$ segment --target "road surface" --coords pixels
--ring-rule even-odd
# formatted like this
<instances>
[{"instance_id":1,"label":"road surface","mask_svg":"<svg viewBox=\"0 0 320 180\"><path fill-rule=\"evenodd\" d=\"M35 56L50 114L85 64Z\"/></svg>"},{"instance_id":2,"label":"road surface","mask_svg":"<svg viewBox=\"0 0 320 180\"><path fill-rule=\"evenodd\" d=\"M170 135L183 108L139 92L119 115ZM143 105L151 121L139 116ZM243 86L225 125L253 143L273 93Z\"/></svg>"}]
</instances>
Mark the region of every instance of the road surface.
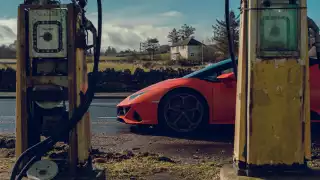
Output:
<instances>
[{"instance_id":1,"label":"road surface","mask_svg":"<svg viewBox=\"0 0 320 180\"><path fill-rule=\"evenodd\" d=\"M120 99L95 99L90 108L93 135L92 136L92 147L107 153L116 153L125 151L129 151L135 154L153 153L162 155L166 158L172 159L180 165L183 164L190 164L196 167L202 167L204 163L211 163L213 170L217 169L223 164L232 163L233 141L233 127L229 128L222 127L213 129L194 136L176 136L160 132L151 131L147 132L131 131L133 130L132 126L122 124L116 121L116 104L122 100ZM13 134L15 127L15 99L0 99L0 134ZM0 157L9 154L14 154L14 149L2 149L3 153L0 152ZM8 172L2 170L0 165L0 177L8 177ZM211 178L215 179L214 177L218 177L218 170L215 176Z\"/></svg>"},{"instance_id":2,"label":"road surface","mask_svg":"<svg viewBox=\"0 0 320 180\"><path fill-rule=\"evenodd\" d=\"M16 64L16 59L0 59L0 64Z\"/></svg>"},{"instance_id":3,"label":"road surface","mask_svg":"<svg viewBox=\"0 0 320 180\"><path fill-rule=\"evenodd\" d=\"M219 155L220 158L222 154L225 156L230 157L232 150L232 127L226 136L216 136L221 133L217 131L206 132L196 137L194 136L189 136L179 137L166 134L162 132L157 132L151 131L147 132L133 131L135 130L134 126L123 124L116 120L116 104L120 102L123 99L94 99L89 110L92 124L92 130L93 134L92 141L94 147L110 152L119 152L123 150L138 149L143 152L152 152L164 154L170 156L176 156L198 161L198 156L203 156L210 159ZM15 99L0 99L0 134L13 134L15 131Z\"/></svg>"},{"instance_id":4,"label":"road surface","mask_svg":"<svg viewBox=\"0 0 320 180\"><path fill-rule=\"evenodd\" d=\"M120 123L116 119L116 105L123 99L95 99L91 105L90 110L89 108L92 124L92 131L95 133L105 133L109 135L113 135L122 132L130 132L130 126ZM15 99L0 99L0 133L13 133L15 130Z\"/></svg>"}]
</instances>

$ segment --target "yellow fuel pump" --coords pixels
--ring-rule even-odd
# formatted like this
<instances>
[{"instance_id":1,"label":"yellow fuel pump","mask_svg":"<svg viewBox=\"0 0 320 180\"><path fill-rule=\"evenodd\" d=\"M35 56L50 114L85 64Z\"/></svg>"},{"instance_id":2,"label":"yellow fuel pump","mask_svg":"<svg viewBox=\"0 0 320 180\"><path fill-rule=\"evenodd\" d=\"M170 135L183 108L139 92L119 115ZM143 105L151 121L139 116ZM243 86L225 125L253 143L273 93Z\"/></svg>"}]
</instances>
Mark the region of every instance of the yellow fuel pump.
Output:
<instances>
[{"instance_id":1,"label":"yellow fuel pump","mask_svg":"<svg viewBox=\"0 0 320 180\"><path fill-rule=\"evenodd\" d=\"M309 83L308 30L307 5L305 0L241 0L241 17L238 70L235 131L234 150L234 164L237 170L247 176L255 176L270 172L304 172L308 171L307 161L311 159L311 155Z\"/></svg>"},{"instance_id":2,"label":"yellow fuel pump","mask_svg":"<svg viewBox=\"0 0 320 180\"><path fill-rule=\"evenodd\" d=\"M97 0L98 6L98 30L94 27L92 22L86 18L85 13L86 0L73 0L68 4L60 4L60 1L50 0L25 0L18 8L17 67L16 75L17 79L16 89L16 154L18 158L12 170L11 179L21 179L25 177L33 179L71 179L83 175L76 170L90 164L91 141L90 124L88 109L93 97L96 84L101 42L101 29L102 17L101 0ZM69 145L68 159L45 159L41 158L58 142L63 142ZM93 71L87 78L85 51L94 47L94 66ZM93 45L88 45L86 32L90 31L93 36ZM41 142L41 137L46 138Z\"/></svg>"}]
</instances>

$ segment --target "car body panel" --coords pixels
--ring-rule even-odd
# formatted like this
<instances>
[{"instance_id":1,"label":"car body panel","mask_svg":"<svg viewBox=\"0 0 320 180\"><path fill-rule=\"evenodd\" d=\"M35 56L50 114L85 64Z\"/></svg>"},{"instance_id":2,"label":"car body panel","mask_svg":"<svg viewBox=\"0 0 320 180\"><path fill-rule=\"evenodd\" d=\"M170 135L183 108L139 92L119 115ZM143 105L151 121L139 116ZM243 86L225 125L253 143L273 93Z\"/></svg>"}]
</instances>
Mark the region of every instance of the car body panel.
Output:
<instances>
[{"instance_id":1,"label":"car body panel","mask_svg":"<svg viewBox=\"0 0 320 180\"><path fill-rule=\"evenodd\" d=\"M235 79L230 81L222 81L218 79L218 81L211 81L203 78L218 70L222 70L228 68L232 68L230 60L229 59L216 63L200 70L187 75L181 78L169 79L144 88L129 96L117 105L118 111L118 118L122 121L128 124L143 124L154 125L158 124L158 106L164 96L171 91L178 88L189 88L198 92L206 99L209 110L209 124L234 124L235 119L236 97L236 90L237 84ZM319 60L309 59L313 61L310 64L310 97L311 101L310 104L311 110L320 113L320 80L317 78L320 77ZM230 72L228 73L224 73L218 77L223 78L234 75ZM121 114L121 109L130 108L128 112ZM311 120L314 122L320 122L319 120Z\"/></svg>"},{"instance_id":2,"label":"car body panel","mask_svg":"<svg viewBox=\"0 0 320 180\"><path fill-rule=\"evenodd\" d=\"M131 96L137 94L144 92L146 92L139 97L130 100L130 95L116 106L119 107L130 107L131 111L133 108L137 113L141 114L143 121L139 122L129 122L129 117L132 117L132 114L128 113L127 115L123 115L118 117L119 118L130 124L149 124L153 125L158 123L158 107L159 103L164 96L166 94L170 91L177 88L189 88L197 91L204 96L208 103L209 109L213 108L212 100L213 94L213 84L209 83L205 81L194 78L175 78L177 79L172 79L160 82L150 87L145 88L131 95ZM210 117L212 116L212 112L210 110Z\"/></svg>"},{"instance_id":3,"label":"car body panel","mask_svg":"<svg viewBox=\"0 0 320 180\"><path fill-rule=\"evenodd\" d=\"M320 74L319 65L315 64L310 67L310 75L309 79L310 87L310 106L311 110L315 111L316 112L320 113Z\"/></svg>"}]
</instances>

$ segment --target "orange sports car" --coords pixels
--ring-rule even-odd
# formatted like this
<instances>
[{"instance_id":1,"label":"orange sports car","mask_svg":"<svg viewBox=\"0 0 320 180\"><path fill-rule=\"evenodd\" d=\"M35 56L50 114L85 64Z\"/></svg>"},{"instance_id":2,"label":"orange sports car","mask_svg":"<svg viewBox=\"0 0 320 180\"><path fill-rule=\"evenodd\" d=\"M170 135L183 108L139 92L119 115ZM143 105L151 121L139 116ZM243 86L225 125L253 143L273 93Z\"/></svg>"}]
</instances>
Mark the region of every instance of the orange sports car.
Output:
<instances>
[{"instance_id":1,"label":"orange sports car","mask_svg":"<svg viewBox=\"0 0 320 180\"><path fill-rule=\"evenodd\" d=\"M231 59L227 59L211 65L180 78L171 79L163 81L147 87L129 96L117 105L118 120L127 124L140 125L156 126L177 132L191 132L209 124L234 124L235 120L236 88L236 81L232 72L233 71ZM320 83L318 79L320 76L320 60L310 58L311 116L312 121L320 120ZM221 78L226 78L231 81L221 81Z\"/></svg>"}]
</instances>

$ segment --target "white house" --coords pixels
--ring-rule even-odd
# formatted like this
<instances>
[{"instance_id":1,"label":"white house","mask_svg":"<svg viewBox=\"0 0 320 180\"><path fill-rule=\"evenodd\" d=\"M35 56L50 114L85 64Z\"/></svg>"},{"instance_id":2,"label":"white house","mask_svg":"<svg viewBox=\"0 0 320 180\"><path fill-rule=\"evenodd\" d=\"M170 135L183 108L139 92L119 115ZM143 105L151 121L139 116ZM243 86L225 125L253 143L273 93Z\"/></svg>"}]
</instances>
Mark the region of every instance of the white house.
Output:
<instances>
[{"instance_id":1,"label":"white house","mask_svg":"<svg viewBox=\"0 0 320 180\"><path fill-rule=\"evenodd\" d=\"M184 60L182 59L189 60L199 60L199 62L202 58L203 48L204 44L198 41L191 37L182 41L175 43L170 47L170 50L171 60Z\"/></svg>"}]
</instances>

